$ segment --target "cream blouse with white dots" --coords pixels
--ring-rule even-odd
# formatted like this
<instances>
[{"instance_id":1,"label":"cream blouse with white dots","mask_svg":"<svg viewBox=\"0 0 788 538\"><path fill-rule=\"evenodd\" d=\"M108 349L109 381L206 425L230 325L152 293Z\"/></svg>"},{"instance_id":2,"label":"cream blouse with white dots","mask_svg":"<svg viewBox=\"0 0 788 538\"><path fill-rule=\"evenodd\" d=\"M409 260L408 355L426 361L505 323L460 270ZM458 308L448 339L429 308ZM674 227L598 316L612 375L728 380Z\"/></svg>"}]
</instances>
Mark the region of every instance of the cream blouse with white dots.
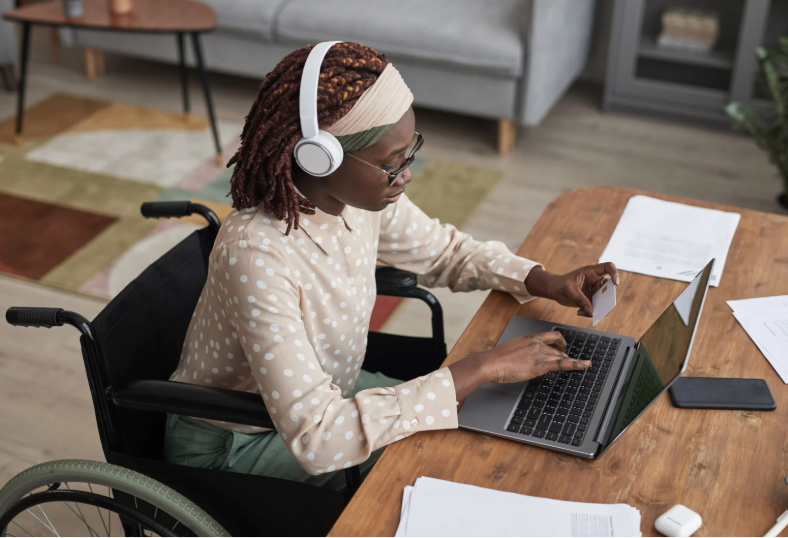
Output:
<instances>
[{"instance_id":1,"label":"cream blouse with white dots","mask_svg":"<svg viewBox=\"0 0 788 538\"><path fill-rule=\"evenodd\" d=\"M479 242L454 227L430 219L403 194L399 201L381 212L370 212L347 206L339 217L317 210L315 215L301 215L301 227L285 236L286 223L256 208L232 213L224 222L209 260L208 280L197 305L178 366L170 380L261 393L278 432L302 467L315 475L364 462L374 450L419 431L457 428L457 405L452 376L448 367L392 387L360 391L352 398L344 398L353 387L364 360L370 316L376 297L375 276L376 260L417 273L421 284L432 287L448 286L455 292L490 288L511 292L521 303L529 299L523 282L536 263L514 255L500 242ZM207 420L210 424L244 433L262 432L263 428Z\"/></svg>"}]
</instances>

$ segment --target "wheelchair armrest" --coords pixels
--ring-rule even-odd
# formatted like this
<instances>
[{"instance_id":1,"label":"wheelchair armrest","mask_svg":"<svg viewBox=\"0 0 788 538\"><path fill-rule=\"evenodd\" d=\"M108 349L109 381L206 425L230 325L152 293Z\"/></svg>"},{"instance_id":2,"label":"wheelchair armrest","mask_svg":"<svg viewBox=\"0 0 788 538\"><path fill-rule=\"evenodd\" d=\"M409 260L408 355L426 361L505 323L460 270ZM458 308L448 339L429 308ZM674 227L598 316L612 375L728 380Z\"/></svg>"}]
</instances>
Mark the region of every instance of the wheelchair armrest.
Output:
<instances>
[{"instance_id":1,"label":"wheelchair armrest","mask_svg":"<svg viewBox=\"0 0 788 538\"><path fill-rule=\"evenodd\" d=\"M417 287L418 283L417 276L410 272L386 266L376 268L375 276L378 295L401 297L410 297L413 289Z\"/></svg>"},{"instance_id":2,"label":"wheelchair armrest","mask_svg":"<svg viewBox=\"0 0 788 538\"><path fill-rule=\"evenodd\" d=\"M157 380L139 380L122 387L107 390L113 402L120 407L183 415L193 417L223 421L275 429L261 396L257 394L215 387L210 387L173 381Z\"/></svg>"},{"instance_id":3,"label":"wheelchair armrest","mask_svg":"<svg viewBox=\"0 0 788 538\"><path fill-rule=\"evenodd\" d=\"M140 210L143 217L148 218L178 218L192 215L196 213L202 216L208 223L211 228L216 232L220 229L221 223L217 215L211 209L204 205L186 200L187 201L164 201L144 202L141 206Z\"/></svg>"}]
</instances>

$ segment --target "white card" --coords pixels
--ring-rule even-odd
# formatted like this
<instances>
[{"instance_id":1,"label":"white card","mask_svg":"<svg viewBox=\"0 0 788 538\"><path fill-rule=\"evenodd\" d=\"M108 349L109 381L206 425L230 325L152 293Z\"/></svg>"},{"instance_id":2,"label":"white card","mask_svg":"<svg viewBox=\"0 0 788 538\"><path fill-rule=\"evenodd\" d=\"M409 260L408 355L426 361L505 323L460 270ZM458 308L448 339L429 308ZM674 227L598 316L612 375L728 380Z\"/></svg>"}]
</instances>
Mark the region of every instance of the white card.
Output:
<instances>
[{"instance_id":1,"label":"white card","mask_svg":"<svg viewBox=\"0 0 788 538\"><path fill-rule=\"evenodd\" d=\"M592 318L593 326L595 326L611 311L616 304L616 295L617 287L611 280L607 280L599 290L592 297L593 316Z\"/></svg>"}]
</instances>

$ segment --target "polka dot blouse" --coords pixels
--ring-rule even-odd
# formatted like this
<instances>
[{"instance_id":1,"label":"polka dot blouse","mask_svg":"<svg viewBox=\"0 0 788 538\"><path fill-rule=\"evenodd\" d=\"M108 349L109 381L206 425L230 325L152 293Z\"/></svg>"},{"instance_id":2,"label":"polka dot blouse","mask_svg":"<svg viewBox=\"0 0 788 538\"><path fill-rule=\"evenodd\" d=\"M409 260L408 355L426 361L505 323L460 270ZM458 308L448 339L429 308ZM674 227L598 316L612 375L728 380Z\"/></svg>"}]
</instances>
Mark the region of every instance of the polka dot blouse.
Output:
<instances>
[{"instance_id":1,"label":"polka dot blouse","mask_svg":"<svg viewBox=\"0 0 788 538\"><path fill-rule=\"evenodd\" d=\"M536 263L514 255L500 242L477 242L468 235L428 217L403 194L399 201L380 213L348 207L337 217L318 210L315 215L302 215L301 228L285 235L286 224L256 208L232 213L224 222L209 260L208 278L194 313L177 370L170 380L260 393L282 439L303 468L315 475L359 464L368 458L372 451L422 430L457 428L457 401L452 377L448 367L392 387L365 390L348 399L364 361L370 317L376 298L375 275L376 260L419 274L419 283L432 287L449 286L454 292L493 288L513 293L522 303L529 298L523 282ZM217 426L245 433L266 431L258 427L205 420Z\"/></svg>"}]
</instances>

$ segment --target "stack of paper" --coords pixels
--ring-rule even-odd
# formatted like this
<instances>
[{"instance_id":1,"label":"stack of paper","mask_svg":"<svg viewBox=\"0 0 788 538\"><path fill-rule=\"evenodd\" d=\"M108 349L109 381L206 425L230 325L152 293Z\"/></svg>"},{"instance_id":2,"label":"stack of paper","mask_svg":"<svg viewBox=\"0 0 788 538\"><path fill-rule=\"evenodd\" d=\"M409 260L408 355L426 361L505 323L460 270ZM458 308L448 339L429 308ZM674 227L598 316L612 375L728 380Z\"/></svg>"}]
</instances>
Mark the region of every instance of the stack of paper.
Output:
<instances>
[{"instance_id":1,"label":"stack of paper","mask_svg":"<svg viewBox=\"0 0 788 538\"><path fill-rule=\"evenodd\" d=\"M414 486L407 486L404 490L400 524L395 536L578 536L642 536L640 529L641 516L638 510L626 504L593 504L561 501L521 495L461 484L421 476Z\"/></svg>"},{"instance_id":2,"label":"stack of paper","mask_svg":"<svg viewBox=\"0 0 788 538\"><path fill-rule=\"evenodd\" d=\"M689 282L705 267L712 258L716 259L714 274L710 278L710 286L718 286L724 267L728 252L740 218L739 214L695 207L637 195L630 199L599 261L615 263L618 269L665 278Z\"/></svg>"},{"instance_id":3,"label":"stack of paper","mask_svg":"<svg viewBox=\"0 0 788 538\"><path fill-rule=\"evenodd\" d=\"M727 303L731 308L735 317L774 368L783 381L788 385L788 295L780 296L728 301Z\"/></svg>"}]
</instances>

